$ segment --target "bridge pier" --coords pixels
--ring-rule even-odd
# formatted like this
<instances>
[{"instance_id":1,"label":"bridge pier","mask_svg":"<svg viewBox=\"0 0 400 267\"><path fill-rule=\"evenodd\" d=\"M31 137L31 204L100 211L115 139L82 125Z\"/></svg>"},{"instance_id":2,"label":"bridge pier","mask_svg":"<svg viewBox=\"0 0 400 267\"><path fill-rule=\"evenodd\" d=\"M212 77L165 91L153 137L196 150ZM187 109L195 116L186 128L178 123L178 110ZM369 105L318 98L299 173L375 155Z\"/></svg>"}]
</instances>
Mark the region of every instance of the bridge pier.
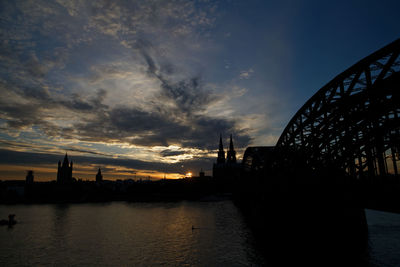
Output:
<instances>
[{"instance_id":1,"label":"bridge pier","mask_svg":"<svg viewBox=\"0 0 400 267\"><path fill-rule=\"evenodd\" d=\"M283 184L277 183L259 184L245 192L235 192L235 201L242 211L248 223L254 231L258 243L262 248L267 261L279 266L303 263L308 265L331 266L339 266L352 264L359 265L367 262L368 230L364 208L359 205L354 189L336 184ZM267 186L261 191L262 186Z\"/></svg>"}]
</instances>

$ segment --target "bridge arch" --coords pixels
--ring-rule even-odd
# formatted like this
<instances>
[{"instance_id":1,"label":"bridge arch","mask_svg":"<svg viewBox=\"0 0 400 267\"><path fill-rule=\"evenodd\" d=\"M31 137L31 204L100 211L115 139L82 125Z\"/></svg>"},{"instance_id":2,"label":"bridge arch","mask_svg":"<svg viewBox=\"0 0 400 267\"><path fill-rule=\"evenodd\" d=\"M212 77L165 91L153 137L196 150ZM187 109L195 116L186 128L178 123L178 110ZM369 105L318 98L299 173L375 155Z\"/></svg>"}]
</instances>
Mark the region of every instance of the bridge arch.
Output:
<instances>
[{"instance_id":1,"label":"bridge arch","mask_svg":"<svg viewBox=\"0 0 400 267\"><path fill-rule=\"evenodd\" d=\"M400 170L400 70L400 38L383 48L368 56L337 76L323 87L305 103L290 121L277 142L276 149L282 153L288 158L295 154L304 157L305 163L312 168L319 168L331 164L335 164L351 175L358 178L385 175L399 176Z\"/></svg>"}]
</instances>

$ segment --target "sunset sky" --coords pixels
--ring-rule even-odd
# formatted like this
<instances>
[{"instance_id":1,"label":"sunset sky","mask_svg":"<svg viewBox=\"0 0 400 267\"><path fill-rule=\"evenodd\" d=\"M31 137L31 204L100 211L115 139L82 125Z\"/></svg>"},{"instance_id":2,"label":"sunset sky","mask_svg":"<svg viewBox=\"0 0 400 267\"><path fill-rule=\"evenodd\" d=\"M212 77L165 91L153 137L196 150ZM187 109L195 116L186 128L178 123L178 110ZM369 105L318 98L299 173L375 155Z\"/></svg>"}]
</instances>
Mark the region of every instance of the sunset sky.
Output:
<instances>
[{"instance_id":1,"label":"sunset sky","mask_svg":"<svg viewBox=\"0 0 400 267\"><path fill-rule=\"evenodd\" d=\"M239 159L247 146L274 145L283 129L295 112L320 88L340 73L364 57L400 37L400 1L201 1L94 1L40 0L30 1L2 0L0 6L0 180L25 178L26 170L31 169L35 171L35 180L55 180L58 160L62 160L66 151L74 163L74 177L94 180L97 168L101 167L105 179L148 178L178 178L190 171L196 175L202 167L210 175L218 146L219 134L223 134L225 149L228 145L229 134L232 134Z\"/></svg>"}]
</instances>

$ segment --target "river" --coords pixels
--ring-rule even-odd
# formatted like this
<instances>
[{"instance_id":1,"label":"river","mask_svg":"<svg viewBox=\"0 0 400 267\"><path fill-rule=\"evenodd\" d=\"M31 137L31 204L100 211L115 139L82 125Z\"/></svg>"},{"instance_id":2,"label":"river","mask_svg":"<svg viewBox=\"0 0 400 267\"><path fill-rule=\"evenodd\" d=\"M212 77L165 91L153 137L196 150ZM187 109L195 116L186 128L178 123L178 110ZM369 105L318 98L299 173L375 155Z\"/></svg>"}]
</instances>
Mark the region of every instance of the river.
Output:
<instances>
[{"instance_id":1,"label":"river","mask_svg":"<svg viewBox=\"0 0 400 267\"><path fill-rule=\"evenodd\" d=\"M371 210L366 210L369 235L369 251L371 263L376 266L400 266L400 214Z\"/></svg>"},{"instance_id":2,"label":"river","mask_svg":"<svg viewBox=\"0 0 400 267\"><path fill-rule=\"evenodd\" d=\"M11 228L4 226L0 227L0 266L32 266L36 265L67 266L218 266L262 266L267 264L257 247L251 232L236 207L229 201L212 202L141 203L114 202L101 204L39 205L0 205L0 219L5 218L11 213L16 214L17 225ZM371 263L381 266L394 266L400 262L400 215L367 210L367 218L369 223Z\"/></svg>"}]
</instances>

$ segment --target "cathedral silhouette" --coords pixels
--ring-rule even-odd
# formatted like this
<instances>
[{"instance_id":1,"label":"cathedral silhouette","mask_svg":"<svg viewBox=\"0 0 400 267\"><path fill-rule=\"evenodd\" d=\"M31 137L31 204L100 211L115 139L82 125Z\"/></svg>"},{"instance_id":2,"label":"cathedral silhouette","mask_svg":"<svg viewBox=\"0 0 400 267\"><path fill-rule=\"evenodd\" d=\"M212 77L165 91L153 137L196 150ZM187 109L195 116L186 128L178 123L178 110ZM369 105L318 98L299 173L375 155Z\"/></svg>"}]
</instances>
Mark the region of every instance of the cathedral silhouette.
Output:
<instances>
[{"instance_id":1,"label":"cathedral silhouette","mask_svg":"<svg viewBox=\"0 0 400 267\"><path fill-rule=\"evenodd\" d=\"M236 158L236 152L234 149L232 135L231 133L230 137L230 141L229 148L227 152L227 156L225 161L225 152L223 146L222 139L222 135L220 135L218 155L217 158L217 162L213 164L213 178L220 180L227 180L237 178L240 173L240 169L241 165L237 163Z\"/></svg>"}]
</instances>

